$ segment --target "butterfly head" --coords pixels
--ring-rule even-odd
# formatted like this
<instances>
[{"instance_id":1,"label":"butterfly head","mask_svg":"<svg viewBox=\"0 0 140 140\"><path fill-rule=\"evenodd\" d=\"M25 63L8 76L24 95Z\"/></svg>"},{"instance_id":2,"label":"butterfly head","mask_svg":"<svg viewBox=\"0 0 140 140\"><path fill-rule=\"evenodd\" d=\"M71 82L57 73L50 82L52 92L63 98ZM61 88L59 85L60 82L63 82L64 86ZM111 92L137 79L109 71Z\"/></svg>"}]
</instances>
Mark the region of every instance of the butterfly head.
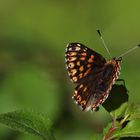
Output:
<instances>
[{"instance_id":1,"label":"butterfly head","mask_svg":"<svg viewBox=\"0 0 140 140\"><path fill-rule=\"evenodd\" d=\"M114 57L113 60L120 62L122 61L122 57Z\"/></svg>"},{"instance_id":2,"label":"butterfly head","mask_svg":"<svg viewBox=\"0 0 140 140\"><path fill-rule=\"evenodd\" d=\"M120 71L121 67L122 57L116 57L112 58L109 62L108 60L107 64L112 64L116 69L116 71Z\"/></svg>"}]
</instances>

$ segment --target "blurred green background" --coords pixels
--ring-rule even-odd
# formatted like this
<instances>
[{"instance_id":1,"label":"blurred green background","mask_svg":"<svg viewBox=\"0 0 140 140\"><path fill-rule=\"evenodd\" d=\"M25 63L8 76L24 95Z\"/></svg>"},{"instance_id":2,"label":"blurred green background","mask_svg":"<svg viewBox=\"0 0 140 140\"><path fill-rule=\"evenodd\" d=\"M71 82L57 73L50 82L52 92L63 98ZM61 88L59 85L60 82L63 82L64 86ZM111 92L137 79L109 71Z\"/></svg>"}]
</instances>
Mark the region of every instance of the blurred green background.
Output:
<instances>
[{"instance_id":1,"label":"blurred green background","mask_svg":"<svg viewBox=\"0 0 140 140\"><path fill-rule=\"evenodd\" d=\"M62 1L54 0L0 0L0 113L11 111L23 108L31 108L47 114L54 123L54 130L57 140L86 140L94 137L94 133L99 132L99 134L110 119L108 113L101 107L99 112L82 112L77 105L76 106L71 98L73 91L73 85L70 81L66 71L64 57L66 44L70 42L80 42L102 54L107 60L109 57L103 46L99 37L97 34L96 29L100 29L107 44L113 56L117 56L128 49L140 43L140 1L138 0L92 0L60 0ZM140 85L139 87L140 79L139 73L140 71L140 50L136 50L123 58L121 78L125 79L127 88L129 91L129 97L130 101L139 102L140 98L139 93ZM40 138L21 133L15 132L0 124L0 140L39 140Z\"/></svg>"}]
</instances>

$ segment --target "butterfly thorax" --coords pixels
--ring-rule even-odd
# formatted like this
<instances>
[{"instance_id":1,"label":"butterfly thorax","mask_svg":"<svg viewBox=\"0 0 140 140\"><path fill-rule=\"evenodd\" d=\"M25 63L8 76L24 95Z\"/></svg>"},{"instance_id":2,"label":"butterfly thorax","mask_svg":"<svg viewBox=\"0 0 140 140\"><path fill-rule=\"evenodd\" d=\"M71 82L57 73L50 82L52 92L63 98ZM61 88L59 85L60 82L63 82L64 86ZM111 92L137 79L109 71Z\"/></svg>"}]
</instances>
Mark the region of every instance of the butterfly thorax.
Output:
<instances>
[{"instance_id":1,"label":"butterfly thorax","mask_svg":"<svg viewBox=\"0 0 140 140\"><path fill-rule=\"evenodd\" d=\"M121 63L121 60L116 58L114 58L106 62L104 68L103 76L106 80L110 80L108 79L112 80L112 81L114 85L115 80L118 79L119 73L120 75L121 65L120 67Z\"/></svg>"}]
</instances>

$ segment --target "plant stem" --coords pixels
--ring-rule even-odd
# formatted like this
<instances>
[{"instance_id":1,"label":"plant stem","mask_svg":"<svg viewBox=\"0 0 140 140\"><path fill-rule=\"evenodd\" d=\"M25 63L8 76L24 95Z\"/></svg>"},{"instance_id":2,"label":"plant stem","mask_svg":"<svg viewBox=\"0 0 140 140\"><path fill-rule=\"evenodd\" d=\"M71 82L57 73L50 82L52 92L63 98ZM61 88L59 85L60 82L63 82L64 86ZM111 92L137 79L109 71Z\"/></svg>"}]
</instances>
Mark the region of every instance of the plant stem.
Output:
<instances>
[{"instance_id":1,"label":"plant stem","mask_svg":"<svg viewBox=\"0 0 140 140\"><path fill-rule=\"evenodd\" d=\"M115 126L115 119L113 119L112 125L107 134L104 136L103 140L113 140L111 139L110 138L111 135L118 127Z\"/></svg>"}]
</instances>

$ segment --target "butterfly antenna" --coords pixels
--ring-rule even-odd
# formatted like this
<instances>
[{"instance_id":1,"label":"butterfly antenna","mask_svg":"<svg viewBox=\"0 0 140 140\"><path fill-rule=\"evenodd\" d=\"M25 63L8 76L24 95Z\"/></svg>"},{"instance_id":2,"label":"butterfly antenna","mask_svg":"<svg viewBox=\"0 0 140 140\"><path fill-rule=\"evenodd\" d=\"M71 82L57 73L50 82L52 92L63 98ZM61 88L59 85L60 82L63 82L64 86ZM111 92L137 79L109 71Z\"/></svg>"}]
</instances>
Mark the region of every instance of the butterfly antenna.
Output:
<instances>
[{"instance_id":1,"label":"butterfly antenna","mask_svg":"<svg viewBox=\"0 0 140 140\"><path fill-rule=\"evenodd\" d=\"M97 32L99 35L104 46L110 57L112 59L111 53L110 52L102 36L100 30L97 30Z\"/></svg>"},{"instance_id":2,"label":"butterfly antenna","mask_svg":"<svg viewBox=\"0 0 140 140\"><path fill-rule=\"evenodd\" d=\"M119 56L117 57L119 58L127 54L136 49L140 47L140 44L138 44L138 45L128 50Z\"/></svg>"}]
</instances>

